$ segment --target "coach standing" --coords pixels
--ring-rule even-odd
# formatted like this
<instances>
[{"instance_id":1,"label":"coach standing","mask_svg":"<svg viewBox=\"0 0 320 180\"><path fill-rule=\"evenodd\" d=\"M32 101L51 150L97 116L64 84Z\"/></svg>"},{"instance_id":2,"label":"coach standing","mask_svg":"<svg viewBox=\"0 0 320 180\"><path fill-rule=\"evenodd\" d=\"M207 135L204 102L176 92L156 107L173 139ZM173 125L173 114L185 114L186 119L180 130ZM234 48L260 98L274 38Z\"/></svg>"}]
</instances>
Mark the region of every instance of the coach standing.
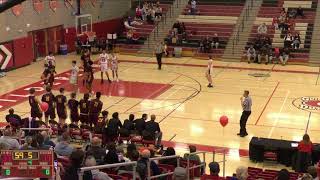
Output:
<instances>
[{"instance_id":1,"label":"coach standing","mask_svg":"<svg viewBox=\"0 0 320 180\"><path fill-rule=\"evenodd\" d=\"M252 99L251 98L249 95L249 91L247 90L245 90L243 95L244 96L240 98L241 101L241 105L243 110L240 120L240 133L236 134L240 136L240 137L244 137L248 135L247 131L246 130L246 124L248 119L251 114Z\"/></svg>"},{"instance_id":2,"label":"coach standing","mask_svg":"<svg viewBox=\"0 0 320 180\"><path fill-rule=\"evenodd\" d=\"M158 42L155 47L155 52L158 65L158 69L161 70L162 60L162 55L164 51L164 48L161 42Z\"/></svg>"}]
</instances>

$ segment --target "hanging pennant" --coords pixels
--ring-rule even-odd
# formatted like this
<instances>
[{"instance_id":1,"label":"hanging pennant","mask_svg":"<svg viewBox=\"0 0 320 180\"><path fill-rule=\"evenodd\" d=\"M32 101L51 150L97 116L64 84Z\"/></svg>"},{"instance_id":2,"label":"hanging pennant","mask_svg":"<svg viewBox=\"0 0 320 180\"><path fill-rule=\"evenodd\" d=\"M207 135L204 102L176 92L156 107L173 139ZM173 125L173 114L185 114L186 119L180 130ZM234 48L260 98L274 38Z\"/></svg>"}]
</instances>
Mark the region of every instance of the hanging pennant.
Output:
<instances>
[{"instance_id":1,"label":"hanging pennant","mask_svg":"<svg viewBox=\"0 0 320 180\"><path fill-rule=\"evenodd\" d=\"M58 1L56 0L50 0L49 5L53 12L55 12L57 9L58 5Z\"/></svg>"},{"instance_id":2,"label":"hanging pennant","mask_svg":"<svg viewBox=\"0 0 320 180\"><path fill-rule=\"evenodd\" d=\"M67 8L70 8L68 7L73 8L73 0L65 0L64 3Z\"/></svg>"},{"instance_id":3,"label":"hanging pennant","mask_svg":"<svg viewBox=\"0 0 320 180\"><path fill-rule=\"evenodd\" d=\"M44 10L44 5L43 0L33 0L33 5L36 12L40 14L40 12Z\"/></svg>"},{"instance_id":4,"label":"hanging pennant","mask_svg":"<svg viewBox=\"0 0 320 180\"><path fill-rule=\"evenodd\" d=\"M80 7L83 7L85 3L85 0L80 0Z\"/></svg>"},{"instance_id":5,"label":"hanging pennant","mask_svg":"<svg viewBox=\"0 0 320 180\"><path fill-rule=\"evenodd\" d=\"M20 16L22 14L23 10L23 8L21 4L18 4L16 5L11 8L12 12L15 16Z\"/></svg>"}]
</instances>

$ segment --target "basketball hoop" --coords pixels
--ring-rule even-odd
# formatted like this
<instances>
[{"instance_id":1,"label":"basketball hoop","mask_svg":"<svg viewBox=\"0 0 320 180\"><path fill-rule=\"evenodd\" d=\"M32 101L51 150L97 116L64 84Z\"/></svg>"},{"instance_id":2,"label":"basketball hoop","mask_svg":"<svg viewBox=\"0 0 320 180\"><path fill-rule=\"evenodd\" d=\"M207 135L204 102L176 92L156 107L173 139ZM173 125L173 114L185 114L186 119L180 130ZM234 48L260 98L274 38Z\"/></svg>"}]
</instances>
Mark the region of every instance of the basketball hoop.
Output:
<instances>
[{"instance_id":1,"label":"basketball hoop","mask_svg":"<svg viewBox=\"0 0 320 180\"><path fill-rule=\"evenodd\" d=\"M96 36L96 33L92 31L87 31L89 32L84 32L87 37L88 37L88 41L91 42L93 42Z\"/></svg>"}]
</instances>

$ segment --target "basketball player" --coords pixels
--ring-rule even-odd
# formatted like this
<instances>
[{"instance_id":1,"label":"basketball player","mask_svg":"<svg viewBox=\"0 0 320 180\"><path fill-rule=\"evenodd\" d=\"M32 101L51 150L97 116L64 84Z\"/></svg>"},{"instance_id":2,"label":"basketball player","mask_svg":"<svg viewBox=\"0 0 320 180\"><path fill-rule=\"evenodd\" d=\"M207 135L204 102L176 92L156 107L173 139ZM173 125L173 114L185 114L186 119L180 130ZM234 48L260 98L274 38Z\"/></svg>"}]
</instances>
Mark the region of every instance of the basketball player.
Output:
<instances>
[{"instance_id":1,"label":"basketball player","mask_svg":"<svg viewBox=\"0 0 320 180\"><path fill-rule=\"evenodd\" d=\"M79 118L81 123L83 124L87 124L89 123L88 119L89 121L89 104L90 106L89 94L87 93L85 93L83 99L81 99L79 103L80 111L80 116Z\"/></svg>"},{"instance_id":2,"label":"basketball player","mask_svg":"<svg viewBox=\"0 0 320 180\"><path fill-rule=\"evenodd\" d=\"M96 125L101 111L103 106L103 104L101 100L100 101L101 96L101 92L96 92L96 99L91 100L89 107L89 120L90 126L92 129L92 125Z\"/></svg>"},{"instance_id":3,"label":"basketball player","mask_svg":"<svg viewBox=\"0 0 320 180\"><path fill-rule=\"evenodd\" d=\"M84 87L88 78L88 66L87 68L88 63L90 60L90 54L89 50L86 50L82 56L81 57L82 63L82 67L84 72L83 73L83 79L82 83Z\"/></svg>"},{"instance_id":4,"label":"basketball player","mask_svg":"<svg viewBox=\"0 0 320 180\"><path fill-rule=\"evenodd\" d=\"M57 114L59 119L59 123L62 125L66 124L65 123L65 121L67 117L67 107L66 109L67 103L67 99L65 95L64 94L65 89L64 88L60 88L59 90L60 94L56 96L56 106Z\"/></svg>"},{"instance_id":5,"label":"basketball player","mask_svg":"<svg viewBox=\"0 0 320 180\"><path fill-rule=\"evenodd\" d=\"M111 68L112 72L113 80L116 80L118 82L119 81L118 76L118 61L116 56L113 51L111 54L110 60L111 58ZM116 79L115 78L116 75Z\"/></svg>"},{"instance_id":6,"label":"basketball player","mask_svg":"<svg viewBox=\"0 0 320 180\"><path fill-rule=\"evenodd\" d=\"M68 100L68 105L70 112L70 119L73 124L78 125L79 118L78 107L79 103L76 99L76 93L72 92L74 93L71 93L70 97L72 98Z\"/></svg>"},{"instance_id":7,"label":"basketball player","mask_svg":"<svg viewBox=\"0 0 320 180\"><path fill-rule=\"evenodd\" d=\"M94 78L93 67L92 69L93 62L91 61L89 61L87 67L87 74L88 72L87 76L86 87L88 91L88 93L92 94L93 93L92 90L92 85Z\"/></svg>"},{"instance_id":8,"label":"basketball player","mask_svg":"<svg viewBox=\"0 0 320 180\"><path fill-rule=\"evenodd\" d=\"M44 113L45 115L45 123L48 124L49 120L50 117L50 120L54 120L55 118L55 97L51 91L51 88L52 87L48 86L46 88L46 93L42 96L41 100L42 102L46 102L48 105L48 110Z\"/></svg>"},{"instance_id":9,"label":"basketball player","mask_svg":"<svg viewBox=\"0 0 320 180\"><path fill-rule=\"evenodd\" d=\"M244 137L248 135L246 128L246 124L248 119L251 114L252 99L251 98L249 95L249 91L247 90L245 90L243 96L240 98L241 104L243 111L240 120L240 133L236 134L240 136L240 137Z\"/></svg>"},{"instance_id":10,"label":"basketball player","mask_svg":"<svg viewBox=\"0 0 320 180\"><path fill-rule=\"evenodd\" d=\"M104 51L100 54L99 59L99 61L101 73L101 84L105 83L104 82L103 78L103 74L105 73L108 79L108 82L111 83L111 81L109 77L108 70L109 61L110 57L109 56L106 52L106 50L102 50Z\"/></svg>"},{"instance_id":11,"label":"basketball player","mask_svg":"<svg viewBox=\"0 0 320 180\"><path fill-rule=\"evenodd\" d=\"M78 77L79 69L77 65L76 66L76 61L72 61L72 65L70 77L70 84L72 84L72 88L73 92L77 92L78 90L78 86L77 88L78 82Z\"/></svg>"},{"instance_id":12,"label":"basketball player","mask_svg":"<svg viewBox=\"0 0 320 180\"><path fill-rule=\"evenodd\" d=\"M213 62L212 57L213 56L209 55L208 66L207 65L206 77L209 83L207 87L211 88L213 87L212 82L213 65Z\"/></svg>"},{"instance_id":13,"label":"basketball player","mask_svg":"<svg viewBox=\"0 0 320 180\"><path fill-rule=\"evenodd\" d=\"M42 113L40 109L40 103L36 97L35 96L35 90L34 88L30 88L29 93L29 104L31 108L31 117L34 118L39 118L37 119L42 120Z\"/></svg>"},{"instance_id":14,"label":"basketball player","mask_svg":"<svg viewBox=\"0 0 320 180\"><path fill-rule=\"evenodd\" d=\"M47 56L45 57L44 61L44 65L45 69L49 66L49 62L51 62L51 63L54 67L56 65L55 58L52 52L49 52Z\"/></svg>"},{"instance_id":15,"label":"basketball player","mask_svg":"<svg viewBox=\"0 0 320 180\"><path fill-rule=\"evenodd\" d=\"M44 65L46 66L46 68L43 73L41 77L41 79L42 79L44 83L44 87L51 86L49 87L53 87L54 79L54 77L55 73L56 75L55 66L53 66L51 60L50 62L49 60L48 65Z\"/></svg>"}]
</instances>

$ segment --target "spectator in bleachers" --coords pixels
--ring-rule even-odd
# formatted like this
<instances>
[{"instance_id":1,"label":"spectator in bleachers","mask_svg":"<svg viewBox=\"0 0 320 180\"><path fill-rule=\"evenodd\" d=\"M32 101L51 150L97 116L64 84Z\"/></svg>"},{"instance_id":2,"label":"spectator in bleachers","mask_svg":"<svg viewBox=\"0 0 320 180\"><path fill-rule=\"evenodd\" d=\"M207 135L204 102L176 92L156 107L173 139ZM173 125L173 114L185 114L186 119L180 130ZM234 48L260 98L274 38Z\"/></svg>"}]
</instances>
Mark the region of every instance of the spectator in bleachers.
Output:
<instances>
[{"instance_id":1,"label":"spectator in bleachers","mask_svg":"<svg viewBox=\"0 0 320 180\"><path fill-rule=\"evenodd\" d=\"M317 168L314 166L309 166L307 169L307 173L309 173L312 177L313 180L319 180L319 178L317 172Z\"/></svg>"},{"instance_id":2,"label":"spectator in bleachers","mask_svg":"<svg viewBox=\"0 0 320 180\"><path fill-rule=\"evenodd\" d=\"M145 129L145 122L147 119L147 114L143 114L142 117L142 118L134 120L135 129L136 129L139 135L142 135L142 133Z\"/></svg>"},{"instance_id":3,"label":"spectator in bleachers","mask_svg":"<svg viewBox=\"0 0 320 180\"><path fill-rule=\"evenodd\" d=\"M155 13L154 9L150 8L149 8L146 13L146 19L149 24L154 24L155 18Z\"/></svg>"},{"instance_id":4,"label":"spectator in bleachers","mask_svg":"<svg viewBox=\"0 0 320 180\"><path fill-rule=\"evenodd\" d=\"M47 146L55 147L55 143L52 141L51 141L49 136L48 135L47 131L42 131L41 134L44 138L44 145L49 145Z\"/></svg>"},{"instance_id":5,"label":"spectator in bleachers","mask_svg":"<svg viewBox=\"0 0 320 180\"><path fill-rule=\"evenodd\" d=\"M133 42L133 29L129 29L127 32L126 36L127 38L127 42L128 44L132 44Z\"/></svg>"},{"instance_id":6,"label":"spectator in bleachers","mask_svg":"<svg viewBox=\"0 0 320 180\"><path fill-rule=\"evenodd\" d=\"M186 180L187 178L187 170L184 168L180 167L176 167L174 171L173 178L175 180Z\"/></svg>"},{"instance_id":7,"label":"spectator in bleachers","mask_svg":"<svg viewBox=\"0 0 320 180\"><path fill-rule=\"evenodd\" d=\"M11 128L6 128L3 132L3 136L0 137L0 144L4 144L7 148L11 150L14 149L19 149L19 145L20 146L18 141L17 140L17 139L12 138L12 132Z\"/></svg>"},{"instance_id":8,"label":"spectator in bleachers","mask_svg":"<svg viewBox=\"0 0 320 180\"><path fill-rule=\"evenodd\" d=\"M252 45L248 48L247 53L247 60L250 65L251 62L252 57L255 61L256 55L256 51Z\"/></svg>"},{"instance_id":9,"label":"spectator in bleachers","mask_svg":"<svg viewBox=\"0 0 320 180\"><path fill-rule=\"evenodd\" d=\"M104 159L106 155L106 149L102 147L102 141L101 139L97 137L93 137L91 141L91 145L87 148L87 153L86 151L87 156L89 155L93 156L98 164L103 164Z\"/></svg>"},{"instance_id":10,"label":"spectator in bleachers","mask_svg":"<svg viewBox=\"0 0 320 180\"><path fill-rule=\"evenodd\" d=\"M119 116L118 112L116 112L112 114L112 118L109 120L107 129L108 139L109 137L111 141L113 141L118 137L119 133L119 129L122 128L122 124L120 120L119 121Z\"/></svg>"},{"instance_id":11,"label":"spectator in bleachers","mask_svg":"<svg viewBox=\"0 0 320 180\"><path fill-rule=\"evenodd\" d=\"M143 8L142 10L141 6L137 6L135 12L135 17L140 20L143 20Z\"/></svg>"},{"instance_id":12,"label":"spectator in bleachers","mask_svg":"<svg viewBox=\"0 0 320 180\"><path fill-rule=\"evenodd\" d=\"M96 170L91 170L92 177L93 179L102 180L111 180L113 179L109 177L106 173L99 171L99 169L94 169ZM96 166L97 164L96 160L94 156L87 156L87 157L84 164L85 164L86 167Z\"/></svg>"},{"instance_id":13,"label":"spectator in bleachers","mask_svg":"<svg viewBox=\"0 0 320 180\"><path fill-rule=\"evenodd\" d=\"M127 30L133 29L137 29L135 27L130 25L128 20L127 18L124 22L124 25Z\"/></svg>"},{"instance_id":14,"label":"spectator in bleachers","mask_svg":"<svg viewBox=\"0 0 320 180\"><path fill-rule=\"evenodd\" d=\"M61 137L59 141L56 145L54 149L55 153L60 156L70 156L72 153L74 149L70 144L70 137L68 133L69 132L64 132Z\"/></svg>"},{"instance_id":15,"label":"spectator in bleachers","mask_svg":"<svg viewBox=\"0 0 320 180\"><path fill-rule=\"evenodd\" d=\"M209 162L210 176L219 177L220 169L219 163L215 162L211 162L210 164Z\"/></svg>"},{"instance_id":16,"label":"spectator in bleachers","mask_svg":"<svg viewBox=\"0 0 320 180\"><path fill-rule=\"evenodd\" d=\"M280 51L278 47L274 48L269 48L269 62L272 63L276 63L274 62L278 63L280 54Z\"/></svg>"},{"instance_id":17,"label":"spectator in bleachers","mask_svg":"<svg viewBox=\"0 0 320 180\"><path fill-rule=\"evenodd\" d=\"M30 118L26 118L24 121L24 126L22 127L27 128L38 128L39 126L39 125L35 118L29 117ZM27 130L23 131L25 132L25 136L31 136L35 134L35 131Z\"/></svg>"},{"instance_id":18,"label":"spectator in bleachers","mask_svg":"<svg viewBox=\"0 0 320 180\"><path fill-rule=\"evenodd\" d=\"M140 158L137 162L137 171L140 177L140 179L146 179L147 175L147 165L149 161L150 161L150 166L151 174L154 175L159 175L160 173L159 167L157 165L154 161L151 161L149 159L151 155L150 151L148 149L144 149L141 153L141 157Z\"/></svg>"},{"instance_id":19,"label":"spectator in bleachers","mask_svg":"<svg viewBox=\"0 0 320 180\"><path fill-rule=\"evenodd\" d=\"M8 116L7 114L5 118L6 120L12 127L17 128L21 126L22 125L22 121L20 116L14 113L14 109L12 108L9 109L9 113Z\"/></svg>"},{"instance_id":20,"label":"spectator in bleachers","mask_svg":"<svg viewBox=\"0 0 320 180\"><path fill-rule=\"evenodd\" d=\"M83 161L85 154L82 150L76 150L72 152L70 156L71 165L67 167L64 175L62 179L65 180L77 180L79 179L78 174L78 169L82 167ZM84 172L83 180L92 180L92 176L91 172L85 171L87 172Z\"/></svg>"},{"instance_id":21,"label":"spectator in bleachers","mask_svg":"<svg viewBox=\"0 0 320 180\"><path fill-rule=\"evenodd\" d=\"M312 143L308 134L306 134L303 136L303 140L299 142L298 148L298 152L295 169L297 172L301 172L305 173L307 170L307 169L311 164L311 158L313 147L313 143Z\"/></svg>"},{"instance_id":22,"label":"spectator in bleachers","mask_svg":"<svg viewBox=\"0 0 320 180\"><path fill-rule=\"evenodd\" d=\"M305 17L304 12L301 6L300 5L297 9L296 17L301 16L303 19Z\"/></svg>"},{"instance_id":23,"label":"spectator in bleachers","mask_svg":"<svg viewBox=\"0 0 320 180\"><path fill-rule=\"evenodd\" d=\"M292 47L295 49L299 49L300 47L300 45L301 41L299 32L296 32L296 33L293 37Z\"/></svg>"},{"instance_id":24,"label":"spectator in bleachers","mask_svg":"<svg viewBox=\"0 0 320 180\"><path fill-rule=\"evenodd\" d=\"M290 32L286 34L284 38L284 47L286 48L290 48L292 43L293 38Z\"/></svg>"},{"instance_id":25,"label":"spectator in bleachers","mask_svg":"<svg viewBox=\"0 0 320 180\"><path fill-rule=\"evenodd\" d=\"M190 145L189 148L190 155L189 153L185 153L184 155L184 159L189 159L189 160L198 162L200 165L201 161L199 155L195 154L191 154L194 153L197 151L196 146Z\"/></svg>"},{"instance_id":26,"label":"spectator in bleachers","mask_svg":"<svg viewBox=\"0 0 320 180\"><path fill-rule=\"evenodd\" d=\"M181 28L181 25L179 21L176 21L173 26L173 29L171 30L175 30L176 28L176 32L179 32Z\"/></svg>"},{"instance_id":27,"label":"spectator in bleachers","mask_svg":"<svg viewBox=\"0 0 320 180\"><path fill-rule=\"evenodd\" d=\"M257 31L259 35L263 36L267 35L268 29L265 23L263 23L258 27Z\"/></svg>"},{"instance_id":28,"label":"spectator in bleachers","mask_svg":"<svg viewBox=\"0 0 320 180\"><path fill-rule=\"evenodd\" d=\"M217 33L215 33L212 39L212 43L210 44L212 44L212 48L215 47L215 49L218 49L219 45L219 38Z\"/></svg>"},{"instance_id":29,"label":"spectator in bleachers","mask_svg":"<svg viewBox=\"0 0 320 180\"><path fill-rule=\"evenodd\" d=\"M161 20L162 14L162 8L158 5L157 4L155 11L155 19L159 21Z\"/></svg>"},{"instance_id":30,"label":"spectator in bleachers","mask_svg":"<svg viewBox=\"0 0 320 180\"><path fill-rule=\"evenodd\" d=\"M107 145L107 153L104 159L104 163L108 164L112 164L119 163L119 159L118 157L115 143L111 143Z\"/></svg>"},{"instance_id":31,"label":"spectator in bleachers","mask_svg":"<svg viewBox=\"0 0 320 180\"><path fill-rule=\"evenodd\" d=\"M36 150L37 146L36 148L34 141L35 142L34 138L31 136L26 136L25 139L25 143L19 148L22 150Z\"/></svg>"},{"instance_id":32,"label":"spectator in bleachers","mask_svg":"<svg viewBox=\"0 0 320 180\"><path fill-rule=\"evenodd\" d=\"M283 66L286 65L286 64L289 59L290 52L289 48L285 47L286 48L282 48L280 51L280 58L279 56L280 61Z\"/></svg>"},{"instance_id":33,"label":"spectator in bleachers","mask_svg":"<svg viewBox=\"0 0 320 180\"><path fill-rule=\"evenodd\" d=\"M276 30L280 29L279 28L279 18L278 17L274 17L272 23L272 25L275 29Z\"/></svg>"},{"instance_id":34,"label":"spectator in bleachers","mask_svg":"<svg viewBox=\"0 0 320 180\"><path fill-rule=\"evenodd\" d=\"M237 180L247 180L248 174L248 168L243 166L241 166L237 168L236 171L236 176Z\"/></svg>"},{"instance_id":35,"label":"spectator in bleachers","mask_svg":"<svg viewBox=\"0 0 320 180\"><path fill-rule=\"evenodd\" d=\"M149 132L152 136L153 138L156 142L156 146L159 147L160 147L162 138L162 133L160 129L159 123L157 122L155 122L156 117L155 115L151 115L151 117L150 121L146 122L145 125L145 130Z\"/></svg>"},{"instance_id":36,"label":"spectator in bleachers","mask_svg":"<svg viewBox=\"0 0 320 180\"><path fill-rule=\"evenodd\" d=\"M160 162L158 163L162 164L173 165L171 166L177 167L177 159L175 158L171 158L173 159L166 159L160 160ZM176 155L175 149L172 147L168 147L163 154L163 156L172 156Z\"/></svg>"},{"instance_id":37,"label":"spectator in bleachers","mask_svg":"<svg viewBox=\"0 0 320 180\"><path fill-rule=\"evenodd\" d=\"M278 26L281 31L283 31L285 29L286 25L286 17L284 16L280 16L279 19L279 25Z\"/></svg>"},{"instance_id":38,"label":"spectator in bleachers","mask_svg":"<svg viewBox=\"0 0 320 180\"><path fill-rule=\"evenodd\" d=\"M266 66L269 62L269 56L268 58L269 52L269 47L268 45L264 45L259 51L258 56L258 61L259 65L261 62L261 58L264 58L265 60L265 62Z\"/></svg>"},{"instance_id":39,"label":"spectator in bleachers","mask_svg":"<svg viewBox=\"0 0 320 180\"><path fill-rule=\"evenodd\" d=\"M297 9L293 8L289 10L288 11L288 17L291 18L296 18L297 13Z\"/></svg>"},{"instance_id":40,"label":"spectator in bleachers","mask_svg":"<svg viewBox=\"0 0 320 180\"><path fill-rule=\"evenodd\" d=\"M278 172L277 176L277 180L289 180L290 178L290 174L288 170L286 169L282 169Z\"/></svg>"},{"instance_id":41,"label":"spectator in bleachers","mask_svg":"<svg viewBox=\"0 0 320 180\"><path fill-rule=\"evenodd\" d=\"M128 159L133 159L133 157L132 157L134 152L138 150L137 149L135 145L136 144L128 144L127 148L126 157L130 158Z\"/></svg>"},{"instance_id":42,"label":"spectator in bleachers","mask_svg":"<svg viewBox=\"0 0 320 180\"><path fill-rule=\"evenodd\" d=\"M299 176L301 177L298 177L298 180L313 180L313 178L310 174L306 173L303 174Z\"/></svg>"},{"instance_id":43,"label":"spectator in bleachers","mask_svg":"<svg viewBox=\"0 0 320 180\"><path fill-rule=\"evenodd\" d=\"M191 15L195 15L196 14L196 10L197 4L196 0L191 0L190 5L191 5L190 12Z\"/></svg>"},{"instance_id":44,"label":"spectator in bleachers","mask_svg":"<svg viewBox=\"0 0 320 180\"><path fill-rule=\"evenodd\" d=\"M284 17L285 19L287 16L287 12L285 8L282 8L280 12L280 18Z\"/></svg>"},{"instance_id":45,"label":"spectator in bleachers","mask_svg":"<svg viewBox=\"0 0 320 180\"><path fill-rule=\"evenodd\" d=\"M52 147L51 146L44 144L44 137L40 134L36 134L35 137L35 139L37 143L38 149L44 150L48 150Z\"/></svg>"}]
</instances>

